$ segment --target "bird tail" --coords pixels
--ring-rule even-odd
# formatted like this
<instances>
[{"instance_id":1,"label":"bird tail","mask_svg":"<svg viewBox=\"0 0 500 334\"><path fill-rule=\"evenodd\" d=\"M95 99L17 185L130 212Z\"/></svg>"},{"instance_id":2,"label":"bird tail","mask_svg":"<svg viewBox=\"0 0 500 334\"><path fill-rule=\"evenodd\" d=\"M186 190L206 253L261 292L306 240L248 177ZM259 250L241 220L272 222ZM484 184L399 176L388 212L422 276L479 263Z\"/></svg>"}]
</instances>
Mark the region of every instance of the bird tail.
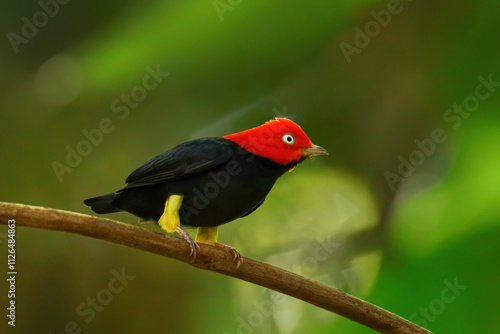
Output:
<instances>
[{"instance_id":1,"label":"bird tail","mask_svg":"<svg viewBox=\"0 0 500 334\"><path fill-rule=\"evenodd\" d=\"M90 207L95 213L102 214L117 212L121 211L112 205L111 203L116 193L110 193L96 197L84 200L84 204L85 204Z\"/></svg>"}]
</instances>

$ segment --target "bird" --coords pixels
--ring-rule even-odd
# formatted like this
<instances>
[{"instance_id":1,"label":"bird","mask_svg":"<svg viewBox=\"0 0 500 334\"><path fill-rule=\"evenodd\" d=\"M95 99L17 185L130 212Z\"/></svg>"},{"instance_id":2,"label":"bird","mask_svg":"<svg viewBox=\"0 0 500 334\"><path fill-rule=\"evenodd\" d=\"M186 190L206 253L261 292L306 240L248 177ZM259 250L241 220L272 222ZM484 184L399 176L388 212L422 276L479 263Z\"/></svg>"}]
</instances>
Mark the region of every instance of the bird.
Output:
<instances>
[{"instance_id":1,"label":"bird","mask_svg":"<svg viewBox=\"0 0 500 334\"><path fill-rule=\"evenodd\" d=\"M95 213L104 214L123 211L128 212L145 221L154 221L167 233L177 233L189 243L190 255L195 260L200 242L230 251L238 269L242 262L241 255L231 246L218 243L218 226L249 215L261 206L279 177L292 170L300 163L310 157L329 154L326 149L313 144L301 127L288 118L278 117L256 127L221 137L212 137L195 139L180 144L142 164L126 178L126 186L114 192L84 200L84 204L90 207ZM195 241L182 227L191 227L198 228Z\"/></svg>"}]
</instances>

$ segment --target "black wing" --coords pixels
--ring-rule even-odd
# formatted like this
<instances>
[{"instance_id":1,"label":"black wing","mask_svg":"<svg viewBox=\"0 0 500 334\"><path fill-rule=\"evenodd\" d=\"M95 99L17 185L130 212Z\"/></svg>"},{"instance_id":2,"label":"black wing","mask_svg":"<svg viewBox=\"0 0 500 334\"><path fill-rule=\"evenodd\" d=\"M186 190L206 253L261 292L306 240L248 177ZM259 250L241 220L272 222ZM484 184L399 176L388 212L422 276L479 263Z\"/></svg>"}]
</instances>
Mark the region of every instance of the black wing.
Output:
<instances>
[{"instance_id":1,"label":"black wing","mask_svg":"<svg viewBox=\"0 0 500 334\"><path fill-rule=\"evenodd\" d=\"M231 142L223 138L203 138L189 141L179 145L157 156L143 164L130 174L126 180L128 184L125 188L139 187L177 180L189 175L205 171L226 162L232 157L234 150Z\"/></svg>"}]
</instances>

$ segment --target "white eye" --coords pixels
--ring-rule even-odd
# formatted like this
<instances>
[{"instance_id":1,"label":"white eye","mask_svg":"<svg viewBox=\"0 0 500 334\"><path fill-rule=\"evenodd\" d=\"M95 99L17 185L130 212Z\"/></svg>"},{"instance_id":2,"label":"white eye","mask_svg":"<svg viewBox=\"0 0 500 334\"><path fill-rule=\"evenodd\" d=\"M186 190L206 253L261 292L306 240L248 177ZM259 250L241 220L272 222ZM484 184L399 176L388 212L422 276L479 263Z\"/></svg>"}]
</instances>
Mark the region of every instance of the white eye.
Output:
<instances>
[{"instance_id":1,"label":"white eye","mask_svg":"<svg viewBox=\"0 0 500 334\"><path fill-rule=\"evenodd\" d=\"M292 145L295 143L295 138L290 134L285 134L284 136L283 134L282 140L285 144Z\"/></svg>"}]
</instances>

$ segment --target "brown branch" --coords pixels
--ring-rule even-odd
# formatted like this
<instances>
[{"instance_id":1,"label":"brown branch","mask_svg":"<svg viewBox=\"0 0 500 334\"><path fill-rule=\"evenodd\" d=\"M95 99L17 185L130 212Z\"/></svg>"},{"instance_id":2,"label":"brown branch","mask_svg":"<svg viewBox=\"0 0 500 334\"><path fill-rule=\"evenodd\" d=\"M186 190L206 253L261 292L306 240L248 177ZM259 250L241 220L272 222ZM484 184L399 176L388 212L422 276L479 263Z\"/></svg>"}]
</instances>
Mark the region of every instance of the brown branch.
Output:
<instances>
[{"instance_id":1,"label":"brown branch","mask_svg":"<svg viewBox=\"0 0 500 334\"><path fill-rule=\"evenodd\" d=\"M159 234L146 229L115 221L66 211L20 204L0 202L0 224L7 224L8 220L14 219L17 226L24 226L72 233L103 240L143 250L187 263L198 268L212 271L250 282L285 294L338 314L382 333L432 333L388 311L338 290L276 267L245 257L241 267L235 271L235 265L229 253L211 246L201 244L196 260L192 262L189 253L189 246L184 240L167 235Z\"/></svg>"}]
</instances>

